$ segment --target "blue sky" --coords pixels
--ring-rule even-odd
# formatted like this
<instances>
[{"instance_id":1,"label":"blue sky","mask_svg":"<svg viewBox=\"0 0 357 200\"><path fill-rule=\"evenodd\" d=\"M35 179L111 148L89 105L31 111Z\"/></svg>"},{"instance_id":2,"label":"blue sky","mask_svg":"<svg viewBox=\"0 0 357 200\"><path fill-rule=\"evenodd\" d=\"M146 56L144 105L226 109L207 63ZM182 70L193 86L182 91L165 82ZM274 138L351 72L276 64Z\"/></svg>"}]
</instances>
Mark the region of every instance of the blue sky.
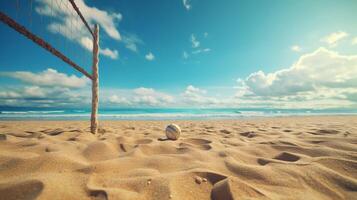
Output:
<instances>
[{"instance_id":1,"label":"blue sky","mask_svg":"<svg viewBox=\"0 0 357 200\"><path fill-rule=\"evenodd\" d=\"M312 108L357 107L357 27L355 23L357 19L357 2L352 0L274 1L249 0L245 1L229 0L222 1L206 0L165 0L141 1L137 0L101 1L77 0L76 2L91 25L98 23L101 28L100 82L101 90L101 104L105 107L247 107ZM89 83L70 67L1 23L0 28L1 39L0 70L0 104L10 106L26 106L71 107L87 105L89 101L84 102L79 99L90 99ZM70 12L63 11L66 1L56 0L56 5L45 0L34 0L31 13L29 1L16 6L15 2L5 1L0 3L1 10L17 20L31 30L47 40L85 68L90 70L91 59L89 51L91 45L87 35L74 30L73 25L64 24L66 19L73 19ZM53 94L61 94L62 98L54 98ZM85 29L77 23L78 29Z\"/></svg>"}]
</instances>

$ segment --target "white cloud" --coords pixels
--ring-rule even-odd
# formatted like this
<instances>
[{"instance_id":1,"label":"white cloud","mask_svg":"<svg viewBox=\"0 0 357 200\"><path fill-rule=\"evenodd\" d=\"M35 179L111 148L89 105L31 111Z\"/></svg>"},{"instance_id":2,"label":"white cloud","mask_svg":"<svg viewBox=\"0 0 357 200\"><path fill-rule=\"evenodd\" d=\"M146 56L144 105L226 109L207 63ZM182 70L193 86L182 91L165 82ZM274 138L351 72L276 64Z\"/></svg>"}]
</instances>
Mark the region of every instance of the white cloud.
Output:
<instances>
[{"instance_id":1,"label":"white cloud","mask_svg":"<svg viewBox=\"0 0 357 200\"><path fill-rule=\"evenodd\" d=\"M188 59L189 58L189 54L185 51L184 51L182 56L184 60L185 59Z\"/></svg>"},{"instance_id":2,"label":"white cloud","mask_svg":"<svg viewBox=\"0 0 357 200\"><path fill-rule=\"evenodd\" d=\"M115 24L122 19L122 15L119 13L108 13L107 11L101 10L95 7L90 7L85 4L83 0L76 0L76 5L80 8L82 13L86 20L91 24L93 24L98 23L111 38L118 40L122 39L121 38L120 34Z\"/></svg>"},{"instance_id":3,"label":"white cloud","mask_svg":"<svg viewBox=\"0 0 357 200\"><path fill-rule=\"evenodd\" d=\"M158 91L152 88L139 87L134 89L111 89L107 90L107 89L102 90L101 95L101 102L105 105L111 107L115 106L134 107L164 107L171 106L175 104L174 97L166 93Z\"/></svg>"},{"instance_id":4,"label":"white cloud","mask_svg":"<svg viewBox=\"0 0 357 200\"><path fill-rule=\"evenodd\" d=\"M198 48L200 46L200 42L197 40L195 35L193 34L191 34L190 40L193 48Z\"/></svg>"},{"instance_id":5,"label":"white cloud","mask_svg":"<svg viewBox=\"0 0 357 200\"><path fill-rule=\"evenodd\" d=\"M192 50L190 53L188 53L185 51L183 53L183 59L188 59L190 56L190 54L192 55L196 54L207 53L211 51L211 49L209 48L200 48L201 44L201 43L194 34L191 34L190 39ZM207 39L208 34L206 31L203 35L205 39L206 37Z\"/></svg>"},{"instance_id":6,"label":"white cloud","mask_svg":"<svg viewBox=\"0 0 357 200\"><path fill-rule=\"evenodd\" d=\"M328 50L324 48L320 48L312 53L301 56L300 59L289 68L266 74L262 71L258 71L251 74L244 80L238 79L239 84L236 98L241 100L248 101L254 100L262 102L270 100L274 103L279 103L292 106L294 102L305 101L309 102L313 105L317 105L327 107L335 106L335 107L352 104L347 100L353 98L357 91L357 55L345 56L347 55L341 55L336 52ZM324 105L320 104L324 101ZM302 103L301 107L305 107Z\"/></svg>"},{"instance_id":7,"label":"white cloud","mask_svg":"<svg viewBox=\"0 0 357 200\"><path fill-rule=\"evenodd\" d=\"M134 89L134 93L140 95L150 95L155 94L155 90L153 88L149 88L142 87Z\"/></svg>"},{"instance_id":8,"label":"white cloud","mask_svg":"<svg viewBox=\"0 0 357 200\"><path fill-rule=\"evenodd\" d=\"M357 45L357 37L356 37L352 39L352 45Z\"/></svg>"},{"instance_id":9,"label":"white cloud","mask_svg":"<svg viewBox=\"0 0 357 200\"><path fill-rule=\"evenodd\" d=\"M58 33L69 39L82 45L85 49L90 50L92 49L91 41L91 37L87 29L77 14L76 14L69 1L64 1L59 4L54 3L50 0L36 0L38 4L35 9L37 13L50 17L55 18L48 26L49 30L54 33ZM103 10L101 10L95 7L90 7L85 4L83 0L77 0L76 3L80 9L83 15L91 27L94 27L94 24L98 23L103 29L106 34L113 39L120 41L121 39L121 35L116 27L116 23L122 19L121 13L109 13ZM114 59L117 58L117 54L118 54L116 50L111 50L107 48L102 49L102 54L109 57Z\"/></svg>"},{"instance_id":10,"label":"white cloud","mask_svg":"<svg viewBox=\"0 0 357 200\"><path fill-rule=\"evenodd\" d=\"M5 90L7 91L0 91L0 98L3 99L10 99L17 98L21 97L21 94L16 93L18 92L11 91Z\"/></svg>"},{"instance_id":11,"label":"white cloud","mask_svg":"<svg viewBox=\"0 0 357 200\"><path fill-rule=\"evenodd\" d=\"M145 54L145 58L150 61L152 61L156 58L155 57L150 51L146 56Z\"/></svg>"},{"instance_id":12,"label":"white cloud","mask_svg":"<svg viewBox=\"0 0 357 200\"><path fill-rule=\"evenodd\" d=\"M206 94L206 91L193 86L194 85L191 85L187 86L187 87L184 93L186 95L191 95L195 94L193 95L200 94Z\"/></svg>"},{"instance_id":13,"label":"white cloud","mask_svg":"<svg viewBox=\"0 0 357 200\"><path fill-rule=\"evenodd\" d=\"M138 51L137 46L135 43L127 43L125 46L126 48L134 52L137 52Z\"/></svg>"},{"instance_id":14,"label":"white cloud","mask_svg":"<svg viewBox=\"0 0 357 200\"><path fill-rule=\"evenodd\" d=\"M292 45L294 46L290 46L292 47L290 48L292 51L299 52L302 50L300 46L296 45Z\"/></svg>"},{"instance_id":15,"label":"white cloud","mask_svg":"<svg viewBox=\"0 0 357 200\"><path fill-rule=\"evenodd\" d=\"M0 105L5 106L13 106L48 107L89 107L91 102L91 91L89 87L84 87L87 85L88 79L85 77L80 78L73 75L70 76L65 74L60 73L52 69L48 69L40 73L26 72L4 72L0 73L2 75L15 78L33 85L25 86L18 85L12 86L0 87ZM174 105L174 97L166 93L158 91L152 88L141 87L134 89L109 89L103 88L100 92L101 106L109 106L150 107L162 107L170 105Z\"/></svg>"},{"instance_id":16,"label":"white cloud","mask_svg":"<svg viewBox=\"0 0 357 200\"><path fill-rule=\"evenodd\" d=\"M37 73L35 73L27 71L5 72L1 72L0 75L5 76L11 77L22 81L28 83L29 83L40 86L58 86L72 88L79 88L84 87L89 83L89 79L86 76L78 77L75 75L69 75L62 73L59 72L54 69L48 68L47 70Z\"/></svg>"},{"instance_id":17,"label":"white cloud","mask_svg":"<svg viewBox=\"0 0 357 200\"><path fill-rule=\"evenodd\" d=\"M294 94L294 93L314 90L317 87L331 87L335 88L352 87L357 87L357 56L348 56L340 55L336 52L330 51L324 48L318 48L314 53L303 55L294 65L289 68L266 74L264 72L260 71L253 73L245 80L245 83L254 94L269 96Z\"/></svg>"},{"instance_id":18,"label":"white cloud","mask_svg":"<svg viewBox=\"0 0 357 200\"><path fill-rule=\"evenodd\" d=\"M209 48L203 48L205 49L200 49L193 51L192 50L192 54L197 54L210 52L212 50Z\"/></svg>"},{"instance_id":19,"label":"white cloud","mask_svg":"<svg viewBox=\"0 0 357 200\"><path fill-rule=\"evenodd\" d=\"M121 97L117 95L113 94L115 95L110 96L108 100L109 100L109 103L114 104L126 105L130 105L131 104L129 100L126 99L128 98L122 97Z\"/></svg>"},{"instance_id":20,"label":"white cloud","mask_svg":"<svg viewBox=\"0 0 357 200\"><path fill-rule=\"evenodd\" d=\"M138 52L138 45L141 45L145 43L136 35L134 34L126 34L124 35L123 36L123 41L125 45L126 48L134 52Z\"/></svg>"},{"instance_id":21,"label":"white cloud","mask_svg":"<svg viewBox=\"0 0 357 200\"><path fill-rule=\"evenodd\" d=\"M223 102L218 100L217 98L211 97L206 95L206 90L203 90L199 88L192 86L194 85L190 85L188 86L187 86L185 91L181 94L182 98L182 103L186 105L187 106L194 106L205 107L217 105L221 104L222 107L224 104Z\"/></svg>"},{"instance_id":22,"label":"white cloud","mask_svg":"<svg viewBox=\"0 0 357 200\"><path fill-rule=\"evenodd\" d=\"M46 94L44 90L38 86L29 86L24 88L24 93L22 94L28 97L38 98L42 98L46 96Z\"/></svg>"},{"instance_id":23,"label":"white cloud","mask_svg":"<svg viewBox=\"0 0 357 200\"><path fill-rule=\"evenodd\" d=\"M80 37L80 42L82 46L86 49L90 51L92 51L93 47L93 41L88 37L82 37L81 39Z\"/></svg>"},{"instance_id":24,"label":"white cloud","mask_svg":"<svg viewBox=\"0 0 357 200\"><path fill-rule=\"evenodd\" d=\"M78 88L74 89L65 88L57 86L47 86L43 87L39 86L24 86L20 87L16 86L9 87L4 87L0 88L0 105L7 106L16 106L39 107L78 107L89 106L91 102L90 93Z\"/></svg>"},{"instance_id":25,"label":"white cloud","mask_svg":"<svg viewBox=\"0 0 357 200\"><path fill-rule=\"evenodd\" d=\"M105 49L99 48L99 53L106 56L111 58L113 59L117 59L118 57L118 51L116 50L112 50L108 48L103 48ZM86 49L90 51L92 51L93 47L93 43L91 39L88 37L82 37L80 41L80 44Z\"/></svg>"},{"instance_id":26,"label":"white cloud","mask_svg":"<svg viewBox=\"0 0 357 200\"><path fill-rule=\"evenodd\" d=\"M26 86L13 86L0 88L0 105L7 106L12 106L47 107L85 107L90 106L91 94L90 89L86 86L87 81L82 82L81 78L60 73L53 69L49 69L39 73L25 72L5 72L0 74L21 80L32 85ZM100 94L101 106L108 107L124 106L127 107L162 107L185 106L190 106L196 104L202 107L206 106L200 104L207 104L212 105L216 100L209 97L205 97L206 91L192 86L188 86L184 94L188 99L183 99L178 95L173 95L150 88L142 87L134 89L110 89L102 88ZM84 81L87 79L83 77Z\"/></svg>"},{"instance_id":27,"label":"white cloud","mask_svg":"<svg viewBox=\"0 0 357 200\"><path fill-rule=\"evenodd\" d=\"M115 51L108 49L110 48L104 48L106 49L101 49L99 50L100 54L107 56L113 59L117 59L118 57L118 52L117 50L113 50Z\"/></svg>"},{"instance_id":28,"label":"white cloud","mask_svg":"<svg viewBox=\"0 0 357 200\"><path fill-rule=\"evenodd\" d=\"M350 34L347 33L342 31L338 31L338 32L331 33L331 34L321 39L321 41L327 44L331 47L334 47L338 45L338 42L345 38Z\"/></svg>"},{"instance_id":29,"label":"white cloud","mask_svg":"<svg viewBox=\"0 0 357 200\"><path fill-rule=\"evenodd\" d=\"M64 1L60 3L54 3L50 0L35 0L38 2L38 6L35 9L37 13L47 16L56 18L63 23L52 23L51 25L55 25L59 26L62 25L62 28L70 29L71 22L76 24L73 25L79 26L80 30L84 29L84 25L79 17L72 8L72 6L69 1ZM94 27L94 24L98 23L109 36L114 39L119 40L121 39L120 33L116 27L116 23L122 19L122 15L119 13L108 13L107 11L101 10L95 7L90 7L82 0L76 0L75 3L79 8L84 17L91 27ZM75 31L74 34L78 34Z\"/></svg>"},{"instance_id":30,"label":"white cloud","mask_svg":"<svg viewBox=\"0 0 357 200\"><path fill-rule=\"evenodd\" d=\"M189 85L180 92L167 93L150 88L142 87L134 89L112 89L102 88L100 94L101 106L151 107L227 107L300 108L312 108L316 109L327 108L357 108L357 55L342 55L336 52L323 48L319 48L313 52L303 55L290 67L268 73L257 71L243 79L239 79L237 87L229 89L225 96L221 96L222 89L218 89L217 93L212 93L213 87L203 89ZM20 87L16 86L0 87L0 105L51 107L61 107L90 106L91 93L89 88L85 87L88 83L88 78L64 74L52 69L48 69L42 72L35 73L31 72L4 72L0 75L16 78L32 85Z\"/></svg>"},{"instance_id":31,"label":"white cloud","mask_svg":"<svg viewBox=\"0 0 357 200\"><path fill-rule=\"evenodd\" d=\"M141 104L152 106L162 106L173 102L174 98L170 95L160 92L157 91L151 88L146 88L142 87L140 88L134 89L134 93L133 102L137 103L135 104L143 105Z\"/></svg>"},{"instance_id":32,"label":"white cloud","mask_svg":"<svg viewBox=\"0 0 357 200\"><path fill-rule=\"evenodd\" d=\"M190 0L183 0L183 4L186 10L190 10L192 7L190 3Z\"/></svg>"}]
</instances>

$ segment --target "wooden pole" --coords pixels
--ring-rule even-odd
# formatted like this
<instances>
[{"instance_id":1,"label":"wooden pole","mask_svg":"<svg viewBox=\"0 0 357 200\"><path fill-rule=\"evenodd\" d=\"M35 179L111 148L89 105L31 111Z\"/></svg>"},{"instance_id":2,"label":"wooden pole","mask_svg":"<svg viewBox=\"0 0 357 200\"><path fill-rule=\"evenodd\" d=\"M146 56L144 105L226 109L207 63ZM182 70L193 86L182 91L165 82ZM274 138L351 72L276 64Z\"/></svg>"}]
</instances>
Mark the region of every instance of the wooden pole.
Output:
<instances>
[{"instance_id":1,"label":"wooden pole","mask_svg":"<svg viewBox=\"0 0 357 200\"><path fill-rule=\"evenodd\" d=\"M96 135L98 128L98 119L97 117L98 109L99 95L98 97L99 88L98 71L99 51L99 28L98 24L96 24L94 29L93 48L93 56L92 75L92 103L91 122L91 132Z\"/></svg>"}]
</instances>

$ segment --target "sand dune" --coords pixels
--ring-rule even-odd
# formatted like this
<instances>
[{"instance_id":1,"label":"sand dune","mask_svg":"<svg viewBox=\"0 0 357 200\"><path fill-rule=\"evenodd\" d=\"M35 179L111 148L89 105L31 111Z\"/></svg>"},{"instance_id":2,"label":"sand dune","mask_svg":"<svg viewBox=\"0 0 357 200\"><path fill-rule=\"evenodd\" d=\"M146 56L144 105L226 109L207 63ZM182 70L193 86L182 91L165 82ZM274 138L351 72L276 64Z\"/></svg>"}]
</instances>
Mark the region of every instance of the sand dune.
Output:
<instances>
[{"instance_id":1,"label":"sand dune","mask_svg":"<svg viewBox=\"0 0 357 200\"><path fill-rule=\"evenodd\" d=\"M182 129L181 139L174 141L165 139L164 128L170 121L102 121L99 135L90 134L87 122L74 121L60 122L49 121L43 122L0 122L0 199L120 199L126 200L155 199L212 199L216 200L251 199L357 199L357 117L308 117L266 118L253 120L229 121L175 121Z\"/></svg>"}]
</instances>

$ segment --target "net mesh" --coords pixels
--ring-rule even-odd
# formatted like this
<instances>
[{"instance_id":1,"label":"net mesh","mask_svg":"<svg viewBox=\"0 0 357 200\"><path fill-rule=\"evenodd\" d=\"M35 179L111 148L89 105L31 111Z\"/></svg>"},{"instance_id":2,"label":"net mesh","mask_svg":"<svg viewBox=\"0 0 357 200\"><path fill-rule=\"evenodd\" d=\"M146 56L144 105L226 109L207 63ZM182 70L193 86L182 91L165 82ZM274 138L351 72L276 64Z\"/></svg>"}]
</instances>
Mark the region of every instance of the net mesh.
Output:
<instances>
[{"instance_id":1,"label":"net mesh","mask_svg":"<svg viewBox=\"0 0 357 200\"><path fill-rule=\"evenodd\" d=\"M0 4L1 12L10 17L23 26L32 33L44 40L68 58L88 72L91 72L92 58L92 45L93 38L90 31L87 28L74 8L69 0L17 0L13 1L1 1ZM89 23L90 28L94 26Z\"/></svg>"}]
</instances>

